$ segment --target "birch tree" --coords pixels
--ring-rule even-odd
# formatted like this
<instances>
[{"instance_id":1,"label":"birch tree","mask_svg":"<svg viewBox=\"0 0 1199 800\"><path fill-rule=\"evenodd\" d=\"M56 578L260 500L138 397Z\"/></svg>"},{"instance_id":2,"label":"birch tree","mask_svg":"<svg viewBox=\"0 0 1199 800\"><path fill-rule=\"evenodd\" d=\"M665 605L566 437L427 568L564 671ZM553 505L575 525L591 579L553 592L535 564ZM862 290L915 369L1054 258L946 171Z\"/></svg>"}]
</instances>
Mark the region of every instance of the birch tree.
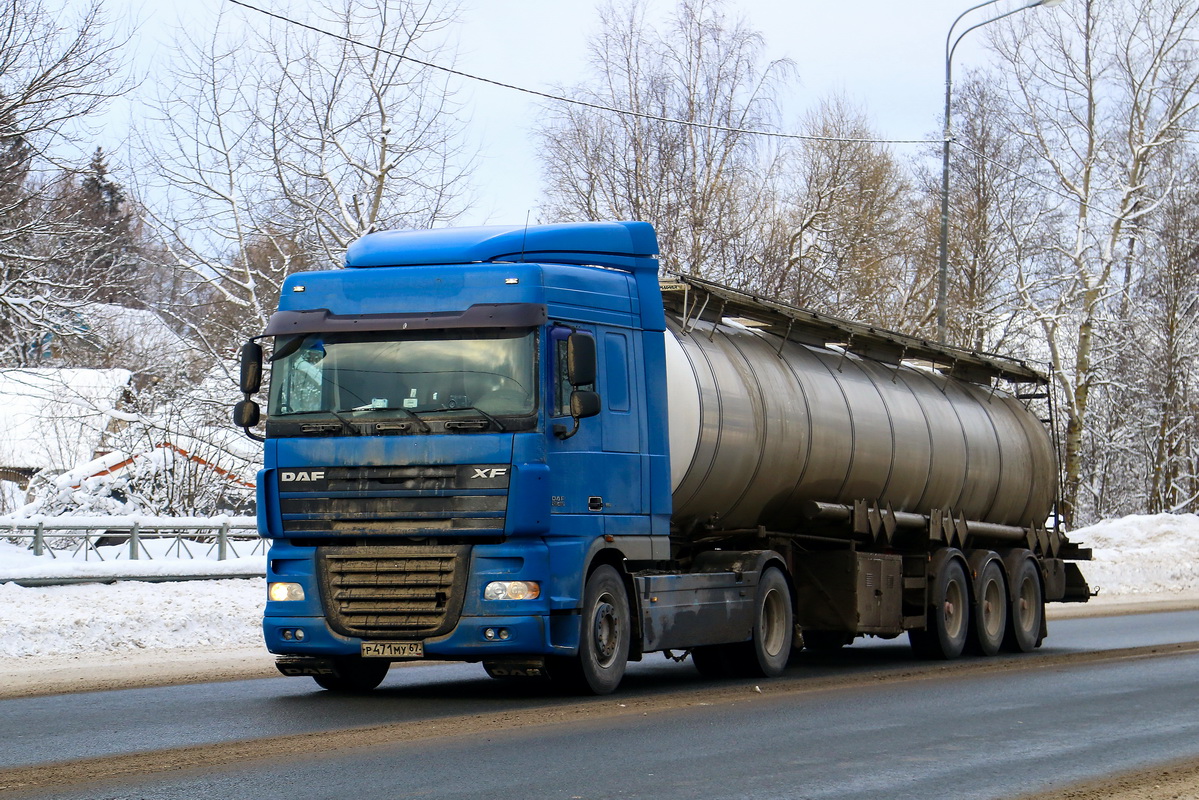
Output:
<instances>
[{"instance_id":1,"label":"birch tree","mask_svg":"<svg viewBox=\"0 0 1199 800\"><path fill-rule=\"evenodd\" d=\"M1070 4L1071 14L1030 15L997 42L1006 73L1012 76L1010 129L1035 155L1040 183L1050 188L1061 219L1055 252L1023 264L1017 281L1024 303L1044 331L1064 402L1065 430L1063 517L1068 523L1087 514L1089 503L1084 491L1084 454L1092 392L1100 378L1103 347L1097 331L1118 304L1127 230L1161 200L1146 189L1163 147L1175 139L1199 102L1199 67L1192 44L1199 7L1185 0L1149 0L1134 4L1083 1Z\"/></svg>"}]
</instances>

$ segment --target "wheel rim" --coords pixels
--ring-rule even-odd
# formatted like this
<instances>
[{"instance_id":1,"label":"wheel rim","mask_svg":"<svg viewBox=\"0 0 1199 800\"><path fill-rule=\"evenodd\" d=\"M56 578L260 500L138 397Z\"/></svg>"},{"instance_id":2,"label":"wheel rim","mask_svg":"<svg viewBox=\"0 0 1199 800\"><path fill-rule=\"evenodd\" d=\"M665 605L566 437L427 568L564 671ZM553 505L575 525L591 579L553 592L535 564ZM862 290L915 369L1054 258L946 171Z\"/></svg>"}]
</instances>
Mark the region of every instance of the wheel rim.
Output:
<instances>
[{"instance_id":1,"label":"wheel rim","mask_svg":"<svg viewBox=\"0 0 1199 800\"><path fill-rule=\"evenodd\" d=\"M1003 630L1003 614L1004 598L999 582L995 580L991 580L986 583L983 592L983 601L981 606L982 626L988 638L994 639L1000 636Z\"/></svg>"},{"instance_id":2,"label":"wheel rim","mask_svg":"<svg viewBox=\"0 0 1199 800\"><path fill-rule=\"evenodd\" d=\"M955 639L961 634L965 617L963 601L963 588L959 581L951 580L946 587L942 613L943 617L945 633L950 639Z\"/></svg>"},{"instance_id":3,"label":"wheel rim","mask_svg":"<svg viewBox=\"0 0 1199 800\"><path fill-rule=\"evenodd\" d=\"M763 649L769 656L776 656L782 651L786 636L786 629L787 624L785 602L781 592L771 589L764 598L759 626Z\"/></svg>"},{"instance_id":4,"label":"wheel rim","mask_svg":"<svg viewBox=\"0 0 1199 800\"><path fill-rule=\"evenodd\" d=\"M593 621L593 643L597 663L602 667L610 667L616 656L621 635L620 620L614 604L614 599L609 593L605 593L598 598Z\"/></svg>"}]
</instances>

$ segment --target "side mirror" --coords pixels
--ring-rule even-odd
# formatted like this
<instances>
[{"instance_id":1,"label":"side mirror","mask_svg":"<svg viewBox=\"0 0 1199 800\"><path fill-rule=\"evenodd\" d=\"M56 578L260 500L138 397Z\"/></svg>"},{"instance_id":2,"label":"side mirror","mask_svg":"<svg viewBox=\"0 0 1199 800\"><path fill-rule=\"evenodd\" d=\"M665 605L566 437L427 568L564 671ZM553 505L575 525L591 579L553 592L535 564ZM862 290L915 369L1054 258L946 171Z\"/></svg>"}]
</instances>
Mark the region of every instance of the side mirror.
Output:
<instances>
[{"instance_id":1,"label":"side mirror","mask_svg":"<svg viewBox=\"0 0 1199 800\"><path fill-rule=\"evenodd\" d=\"M592 391L575 390L571 393L570 400L571 416L578 419L596 416L601 412L601 403L599 394Z\"/></svg>"},{"instance_id":2,"label":"side mirror","mask_svg":"<svg viewBox=\"0 0 1199 800\"><path fill-rule=\"evenodd\" d=\"M233 420L235 425L244 429L248 429L255 426L259 423L261 414L260 409L257 403L249 399L245 399L234 405L233 412Z\"/></svg>"},{"instance_id":3,"label":"side mirror","mask_svg":"<svg viewBox=\"0 0 1199 800\"><path fill-rule=\"evenodd\" d=\"M573 427L568 430L565 425L555 425L553 430L556 437L563 440L573 437L578 432L581 419L598 415L601 410L601 401L598 393L585 390L576 390L571 393L570 400L570 409L573 420Z\"/></svg>"},{"instance_id":4,"label":"side mirror","mask_svg":"<svg viewBox=\"0 0 1199 800\"><path fill-rule=\"evenodd\" d=\"M248 396L258 391L261 387L262 375L263 349L257 342L249 341L241 348L240 383L241 392Z\"/></svg>"},{"instance_id":5,"label":"side mirror","mask_svg":"<svg viewBox=\"0 0 1199 800\"><path fill-rule=\"evenodd\" d=\"M594 384L596 379L596 351L595 340L590 336L576 332L571 334L567 340L567 377L572 386L582 386Z\"/></svg>"}]
</instances>

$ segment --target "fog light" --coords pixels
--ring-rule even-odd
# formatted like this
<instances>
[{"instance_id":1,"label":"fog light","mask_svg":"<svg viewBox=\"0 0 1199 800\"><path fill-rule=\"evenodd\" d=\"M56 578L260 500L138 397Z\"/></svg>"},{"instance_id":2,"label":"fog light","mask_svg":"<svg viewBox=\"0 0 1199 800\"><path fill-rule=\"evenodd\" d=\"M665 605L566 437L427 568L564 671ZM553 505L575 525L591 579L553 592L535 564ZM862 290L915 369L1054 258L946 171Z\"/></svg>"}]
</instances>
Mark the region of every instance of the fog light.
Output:
<instances>
[{"instance_id":1,"label":"fog light","mask_svg":"<svg viewBox=\"0 0 1199 800\"><path fill-rule=\"evenodd\" d=\"M499 638L502 640L506 640L510 638L509 630L505 628L501 628L499 631Z\"/></svg>"},{"instance_id":2,"label":"fog light","mask_svg":"<svg viewBox=\"0 0 1199 800\"><path fill-rule=\"evenodd\" d=\"M295 634L295 639L302 642L305 637L304 631L301 629L296 629Z\"/></svg>"},{"instance_id":3,"label":"fog light","mask_svg":"<svg viewBox=\"0 0 1199 800\"><path fill-rule=\"evenodd\" d=\"M523 600L536 599L540 593L539 583L531 581L495 581L487 584L484 590L484 599L489 600Z\"/></svg>"},{"instance_id":4,"label":"fog light","mask_svg":"<svg viewBox=\"0 0 1199 800\"><path fill-rule=\"evenodd\" d=\"M290 629L282 629L280 633L282 639L286 641L291 641L293 638L293 631Z\"/></svg>"},{"instance_id":5,"label":"fog light","mask_svg":"<svg viewBox=\"0 0 1199 800\"><path fill-rule=\"evenodd\" d=\"M492 628L488 628L483 631L484 638L489 641L493 641L496 639L497 635L496 629Z\"/></svg>"},{"instance_id":6,"label":"fog light","mask_svg":"<svg viewBox=\"0 0 1199 800\"><path fill-rule=\"evenodd\" d=\"M278 602L283 601L303 601L305 598L303 587L297 583L292 583L276 582L269 585L268 592L268 596L270 600Z\"/></svg>"}]
</instances>

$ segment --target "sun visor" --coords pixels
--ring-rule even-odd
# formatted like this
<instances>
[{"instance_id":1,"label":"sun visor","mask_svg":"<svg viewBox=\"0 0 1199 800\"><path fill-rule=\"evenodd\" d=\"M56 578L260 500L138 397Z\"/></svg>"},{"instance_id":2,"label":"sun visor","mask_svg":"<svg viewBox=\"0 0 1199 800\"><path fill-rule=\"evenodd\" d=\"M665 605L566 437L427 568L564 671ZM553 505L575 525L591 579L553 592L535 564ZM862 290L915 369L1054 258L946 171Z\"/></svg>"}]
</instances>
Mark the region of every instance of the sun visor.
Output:
<instances>
[{"instance_id":1,"label":"sun visor","mask_svg":"<svg viewBox=\"0 0 1199 800\"><path fill-rule=\"evenodd\" d=\"M341 333L359 331L391 331L463 328L528 328L545 324L549 318L545 304L523 303L503 304L474 304L464 311L415 314L340 315L331 313L328 309L278 311L271 316L263 334L270 336L320 332Z\"/></svg>"}]
</instances>

